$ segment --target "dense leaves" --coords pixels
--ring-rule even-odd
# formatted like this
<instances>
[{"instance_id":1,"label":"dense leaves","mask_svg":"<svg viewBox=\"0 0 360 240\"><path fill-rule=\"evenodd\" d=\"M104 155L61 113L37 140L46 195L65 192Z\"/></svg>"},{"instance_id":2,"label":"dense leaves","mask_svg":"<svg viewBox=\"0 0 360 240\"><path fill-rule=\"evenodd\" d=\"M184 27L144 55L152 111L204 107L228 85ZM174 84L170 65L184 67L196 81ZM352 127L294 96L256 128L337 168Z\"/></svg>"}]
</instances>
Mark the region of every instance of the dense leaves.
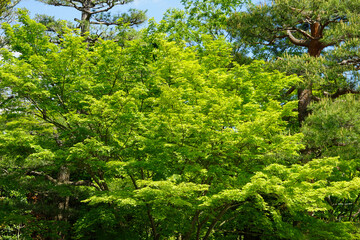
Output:
<instances>
[{"instance_id":1,"label":"dense leaves","mask_svg":"<svg viewBox=\"0 0 360 240\"><path fill-rule=\"evenodd\" d=\"M86 36L64 27L57 43L51 42L45 26L29 18L24 12L20 12L19 24L3 26L9 45L7 49L1 49L0 87L1 91L0 108L0 234L8 238L41 239L256 239L357 239L359 235L357 226L359 219L359 167L358 154L354 148L358 143L357 98L327 99L312 107L312 113L298 132L292 123L297 116L297 100L286 96L287 89L304 83L302 78L272 70L262 61L255 61L245 66L234 61L232 45L222 36L206 34L200 28L191 27L201 38L201 44L189 44L171 34L165 35L161 30L168 22L150 23L148 28L141 31L137 40L118 42L100 39L90 45ZM238 2L227 5L222 2L186 1L188 9L199 6L230 11ZM218 15L197 16L212 26L219 26L206 19L216 20ZM193 12L189 19L194 20L197 15Z\"/></svg>"}]
</instances>

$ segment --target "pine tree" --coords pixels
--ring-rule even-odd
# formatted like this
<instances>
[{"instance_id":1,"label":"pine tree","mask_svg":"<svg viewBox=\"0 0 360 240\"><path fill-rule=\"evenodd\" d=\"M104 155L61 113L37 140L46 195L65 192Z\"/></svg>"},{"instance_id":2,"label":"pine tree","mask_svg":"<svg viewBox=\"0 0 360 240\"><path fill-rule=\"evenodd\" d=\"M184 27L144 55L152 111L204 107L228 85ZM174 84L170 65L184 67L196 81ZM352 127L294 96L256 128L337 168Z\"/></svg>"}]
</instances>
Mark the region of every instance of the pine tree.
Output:
<instances>
[{"instance_id":1,"label":"pine tree","mask_svg":"<svg viewBox=\"0 0 360 240\"><path fill-rule=\"evenodd\" d=\"M78 22L82 35L90 31L90 25L121 26L126 24L132 26L138 25L144 22L146 18L145 16L145 12L139 10L131 9L130 8L129 13L124 13L116 15L113 15L108 12L118 5L124 5L132 2L135 0L37 0L50 5L57 6L70 7L75 9L81 12L81 19L73 19Z\"/></svg>"},{"instance_id":2,"label":"pine tree","mask_svg":"<svg viewBox=\"0 0 360 240\"><path fill-rule=\"evenodd\" d=\"M324 1L320 0L271 0L259 5L250 4L247 11L235 13L228 19L229 29L233 37L248 44L264 50L269 46L279 46L282 50L289 51L295 48L299 52L307 52L308 58L303 54L297 54L303 57L300 61L290 54L280 58L287 62L288 66L283 62L277 66L282 66L282 70L304 76L304 82L301 86L297 86L299 120L300 124L309 113L308 106L312 100L319 100L320 95L314 94L313 90L322 91L323 96L335 98L348 92L357 93L355 84L350 84L343 73L353 69L348 65L356 63L356 61L344 59L344 52L336 57L327 53L332 49L337 49L350 40L356 39L360 36L358 32L360 15L360 0L347 0L343 1L335 0ZM288 93L294 91L296 87L289 89ZM316 74L318 80L313 79Z\"/></svg>"}]
</instances>

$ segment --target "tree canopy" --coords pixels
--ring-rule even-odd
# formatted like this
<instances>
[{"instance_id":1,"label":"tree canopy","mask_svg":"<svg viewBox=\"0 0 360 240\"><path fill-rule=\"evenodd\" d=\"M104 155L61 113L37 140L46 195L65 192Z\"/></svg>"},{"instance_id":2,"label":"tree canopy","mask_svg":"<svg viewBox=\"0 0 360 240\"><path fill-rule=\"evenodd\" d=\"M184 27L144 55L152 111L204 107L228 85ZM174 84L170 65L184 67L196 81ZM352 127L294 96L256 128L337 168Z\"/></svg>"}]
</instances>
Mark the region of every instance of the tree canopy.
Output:
<instances>
[{"instance_id":1,"label":"tree canopy","mask_svg":"<svg viewBox=\"0 0 360 240\"><path fill-rule=\"evenodd\" d=\"M135 0L36 0L54 6L73 8L81 12L81 19L75 18L74 21L78 23L77 28L80 28L81 34L91 33L87 41L96 41L101 36L103 39L108 38L116 38L112 30L107 28L110 26L127 27L136 26L142 24L146 19L145 12L137 9L131 9L126 13L122 13L114 14L110 12L115 6L124 5L132 2ZM59 28L61 29L63 24L57 20L50 16L44 15L39 15L37 20L48 27L48 30L55 32L59 32ZM71 23L67 25L73 27Z\"/></svg>"},{"instance_id":2,"label":"tree canopy","mask_svg":"<svg viewBox=\"0 0 360 240\"><path fill-rule=\"evenodd\" d=\"M359 183L359 155L356 148L359 144L358 96L344 96L339 92L328 92L323 98L305 105L310 114L297 125L299 99L289 93L290 89L298 87L304 91L304 81L314 81L315 68L324 67L322 59L338 58L339 48L346 48L348 56L356 46L347 41L330 51L327 56L288 56L288 62L268 62L254 58L248 64L238 63L234 50L234 42L226 38L226 23L241 14L231 12L240 2L214 1L183 1L189 9L198 6L215 9L216 14L203 15L200 11L181 15L190 19L185 28L182 21L174 21L166 16L161 23L150 22L148 27L139 31L137 39L119 41L100 39L89 44L88 34L62 26L56 42L48 32L48 27L30 18L25 11L18 12L18 24L3 24L8 47L0 49L0 239L189 239L260 239L264 240L287 239L359 239L360 196ZM288 34L286 38L299 38L301 33L294 29L281 29ZM187 32L199 36L200 42L188 37ZM319 14L331 5L316 7ZM226 14L221 16L219 9L226 9ZM260 10L269 6L253 7ZM306 74L299 74L298 69L302 69ZM342 88L344 92L356 90ZM286 71L292 65L294 71Z\"/></svg>"}]
</instances>

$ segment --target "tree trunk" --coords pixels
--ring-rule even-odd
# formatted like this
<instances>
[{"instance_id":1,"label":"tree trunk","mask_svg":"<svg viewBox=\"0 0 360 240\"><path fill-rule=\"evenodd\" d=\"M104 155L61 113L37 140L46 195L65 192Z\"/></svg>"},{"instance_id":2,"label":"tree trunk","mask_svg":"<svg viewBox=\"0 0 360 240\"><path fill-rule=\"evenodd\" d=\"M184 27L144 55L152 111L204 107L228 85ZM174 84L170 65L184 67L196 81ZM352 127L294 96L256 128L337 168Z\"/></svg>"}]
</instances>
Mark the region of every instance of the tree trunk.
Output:
<instances>
[{"instance_id":1,"label":"tree trunk","mask_svg":"<svg viewBox=\"0 0 360 240\"><path fill-rule=\"evenodd\" d=\"M309 113L308 109L308 105L310 104L312 97L312 87L310 86L304 89L298 89L298 99L299 97L298 104L298 118L300 126L301 126L302 123L308 115Z\"/></svg>"},{"instance_id":2,"label":"tree trunk","mask_svg":"<svg viewBox=\"0 0 360 240\"><path fill-rule=\"evenodd\" d=\"M84 0L79 2L83 3L82 4L83 8L82 13L80 27L82 36L83 35L85 34L85 33L90 31L90 20L92 15L91 10L91 8L95 6L92 0Z\"/></svg>"},{"instance_id":3,"label":"tree trunk","mask_svg":"<svg viewBox=\"0 0 360 240\"><path fill-rule=\"evenodd\" d=\"M65 221L69 220L67 218L66 211L68 210L69 206L69 196L65 196L67 197L63 197L59 198L58 207L58 213L56 217L55 216L55 220L60 221ZM57 180L58 184L66 183L70 181L70 172L68 167L64 165L60 167L60 171L59 171ZM58 239L61 240L65 239L66 233L67 232L62 232L62 230L61 230L57 233L58 235Z\"/></svg>"},{"instance_id":4,"label":"tree trunk","mask_svg":"<svg viewBox=\"0 0 360 240\"><path fill-rule=\"evenodd\" d=\"M58 204L58 210L59 212L56 218L56 219L60 221L63 220L67 221L67 217L63 215L65 211L68 210L69 206L69 196L67 196L65 197L60 199L60 201ZM59 184L69 182L70 180L70 172L67 166L61 166L58 176L58 178L57 180Z\"/></svg>"},{"instance_id":5,"label":"tree trunk","mask_svg":"<svg viewBox=\"0 0 360 240\"><path fill-rule=\"evenodd\" d=\"M319 57L322 49L322 45L320 41L318 40L311 40L309 44L308 53L310 56L315 57Z\"/></svg>"},{"instance_id":6,"label":"tree trunk","mask_svg":"<svg viewBox=\"0 0 360 240\"><path fill-rule=\"evenodd\" d=\"M301 127L302 123L308 115L309 114L308 107L312 99L312 84L310 81L305 87L298 89L298 120ZM311 39L309 45L308 50L308 54L312 57L319 57L323 48L323 44L318 40L322 37L321 26L319 22L317 22L311 25L311 36L315 39Z\"/></svg>"},{"instance_id":7,"label":"tree trunk","mask_svg":"<svg viewBox=\"0 0 360 240\"><path fill-rule=\"evenodd\" d=\"M90 31L90 22L91 14L90 14L87 12L83 11L82 14L80 26L81 32L82 35L86 34L85 33ZM85 9L88 11L90 11L90 9Z\"/></svg>"},{"instance_id":8,"label":"tree trunk","mask_svg":"<svg viewBox=\"0 0 360 240\"><path fill-rule=\"evenodd\" d=\"M311 39L309 44L308 51L309 55L313 57L319 57L322 49L323 49L323 45L320 41L320 38L322 38L321 26L319 22L314 22L316 23L311 24L311 36L315 39Z\"/></svg>"}]
</instances>

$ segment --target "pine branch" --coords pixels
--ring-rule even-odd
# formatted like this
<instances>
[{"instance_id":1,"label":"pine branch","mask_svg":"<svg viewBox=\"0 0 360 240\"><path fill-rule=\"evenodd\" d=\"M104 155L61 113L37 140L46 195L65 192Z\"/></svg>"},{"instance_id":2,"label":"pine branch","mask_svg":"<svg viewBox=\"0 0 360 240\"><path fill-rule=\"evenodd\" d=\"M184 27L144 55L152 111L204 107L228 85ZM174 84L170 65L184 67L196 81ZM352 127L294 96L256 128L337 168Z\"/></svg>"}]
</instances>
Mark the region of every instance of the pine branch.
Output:
<instances>
[{"instance_id":1,"label":"pine branch","mask_svg":"<svg viewBox=\"0 0 360 240\"><path fill-rule=\"evenodd\" d=\"M310 35L310 34L303 30L296 27L293 27L290 29L287 30L294 30L300 33L305 37L313 40L318 40L322 37L314 37Z\"/></svg>"},{"instance_id":2,"label":"pine branch","mask_svg":"<svg viewBox=\"0 0 360 240\"><path fill-rule=\"evenodd\" d=\"M322 99L313 95L311 96L311 100L318 102Z\"/></svg>"},{"instance_id":3,"label":"pine branch","mask_svg":"<svg viewBox=\"0 0 360 240\"><path fill-rule=\"evenodd\" d=\"M290 41L291 42L295 45L300 46L309 47L309 41L307 40L301 40L294 37L290 30L288 30L286 31Z\"/></svg>"},{"instance_id":4,"label":"pine branch","mask_svg":"<svg viewBox=\"0 0 360 240\"><path fill-rule=\"evenodd\" d=\"M300 9L292 7L289 7L292 11L296 12L304 17L308 18L312 18L310 16L314 13L310 11L304 11L304 9Z\"/></svg>"},{"instance_id":5,"label":"pine branch","mask_svg":"<svg viewBox=\"0 0 360 240\"><path fill-rule=\"evenodd\" d=\"M324 96L334 99L335 99L340 96L343 95L350 93L355 94L359 94L360 92L360 91L356 91L348 88L339 88L334 94L330 94L330 93L324 91L324 93L323 91Z\"/></svg>"},{"instance_id":6,"label":"pine branch","mask_svg":"<svg viewBox=\"0 0 360 240\"><path fill-rule=\"evenodd\" d=\"M268 43L259 42L255 42L256 44L260 44L268 46L272 45L277 39L282 39L288 37L288 35L282 35L278 36L274 35L272 39L268 41Z\"/></svg>"},{"instance_id":7,"label":"pine branch","mask_svg":"<svg viewBox=\"0 0 360 240\"><path fill-rule=\"evenodd\" d=\"M357 70L360 69L360 67L358 66L360 63L360 59L359 57L355 57L351 59L347 59L340 62L339 65L353 65Z\"/></svg>"}]
</instances>

